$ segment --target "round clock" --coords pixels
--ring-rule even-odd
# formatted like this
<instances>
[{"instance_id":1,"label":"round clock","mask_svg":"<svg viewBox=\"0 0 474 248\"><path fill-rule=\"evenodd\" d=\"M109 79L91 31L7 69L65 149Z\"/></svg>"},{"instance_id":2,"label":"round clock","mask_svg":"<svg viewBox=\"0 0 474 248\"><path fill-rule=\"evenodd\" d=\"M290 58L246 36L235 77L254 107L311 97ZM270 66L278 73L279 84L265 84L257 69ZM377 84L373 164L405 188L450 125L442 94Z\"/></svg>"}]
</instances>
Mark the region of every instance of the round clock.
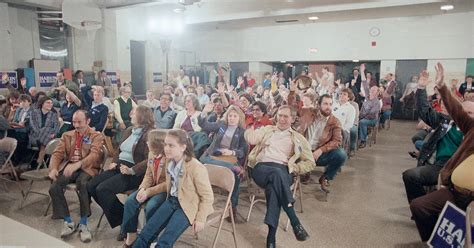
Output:
<instances>
[{"instance_id":1,"label":"round clock","mask_svg":"<svg viewBox=\"0 0 474 248\"><path fill-rule=\"evenodd\" d=\"M373 37L376 37L380 35L380 29L377 27L373 27L369 30L369 34Z\"/></svg>"}]
</instances>

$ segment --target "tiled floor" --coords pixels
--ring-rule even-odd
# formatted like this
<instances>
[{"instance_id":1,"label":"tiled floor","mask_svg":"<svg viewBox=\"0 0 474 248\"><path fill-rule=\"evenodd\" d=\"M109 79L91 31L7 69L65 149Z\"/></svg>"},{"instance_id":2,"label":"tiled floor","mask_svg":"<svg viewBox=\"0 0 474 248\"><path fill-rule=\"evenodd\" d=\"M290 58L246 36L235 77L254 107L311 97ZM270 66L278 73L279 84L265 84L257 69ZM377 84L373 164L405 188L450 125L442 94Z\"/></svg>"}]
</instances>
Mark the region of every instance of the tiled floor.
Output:
<instances>
[{"instance_id":1,"label":"tiled floor","mask_svg":"<svg viewBox=\"0 0 474 248\"><path fill-rule=\"evenodd\" d=\"M359 150L355 157L348 161L341 172L332 183L331 190L326 202L316 182L321 172L321 168L312 174L312 183L303 186L304 202L304 213L297 213L311 237L309 241L297 242L291 231L285 232L280 228L277 234L277 246L282 247L364 247L395 247L400 248L423 247L419 239L414 222L410 221L410 214L404 191L401 174L404 170L415 166L415 160L409 158L407 152L413 148L410 138L415 129L415 122L392 121L392 129L380 131L376 146ZM43 217L43 212L48 202L45 197L33 195L28 201L23 209L19 209L20 192L14 185L8 184L7 191L0 185L0 213L52 236L58 238L62 222L57 220L51 220L50 215ZM267 227L263 224L264 204L257 205L252 213L252 217L249 223L245 223L242 216L246 216L249 204L248 197L243 188L239 205L240 218L237 227L239 247L265 247ZM66 242L78 247L118 247L122 244L114 240L119 230L109 228L107 221L103 221L101 227L97 230L91 243L83 245L76 234ZM199 235L199 240L195 240L191 232L186 232L174 247L210 247L216 230L208 227ZM68 191L67 196L74 219L78 219L78 204L76 195ZM232 237L230 233L222 232L217 247L233 247ZM93 214L89 221L91 229L96 232L95 226L101 213L100 208L93 202ZM285 225L287 218L283 212L280 225ZM40 188L47 192L48 184L44 183ZM230 226L225 222L224 227L230 230ZM22 181L22 186L26 188L26 182ZM20 238L29 238L19 235Z\"/></svg>"}]
</instances>

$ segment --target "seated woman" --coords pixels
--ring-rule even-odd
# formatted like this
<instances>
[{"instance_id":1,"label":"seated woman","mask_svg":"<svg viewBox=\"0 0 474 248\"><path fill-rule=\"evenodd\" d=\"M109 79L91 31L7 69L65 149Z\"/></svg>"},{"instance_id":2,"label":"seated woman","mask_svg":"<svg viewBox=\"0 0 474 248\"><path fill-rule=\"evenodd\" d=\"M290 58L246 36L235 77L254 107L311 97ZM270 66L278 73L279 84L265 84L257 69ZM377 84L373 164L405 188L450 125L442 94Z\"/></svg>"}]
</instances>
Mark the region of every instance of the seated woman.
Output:
<instances>
[{"instance_id":1,"label":"seated woman","mask_svg":"<svg viewBox=\"0 0 474 248\"><path fill-rule=\"evenodd\" d=\"M457 151L443 167L440 172L440 177L443 187L440 189L423 196L417 198L411 201L410 208L422 241L426 242L430 238L439 216L442 211L444 206L447 201L453 202L456 206L465 211L470 202L474 201L474 106L474 102L470 102L466 101L461 104L450 92L444 81L444 68L439 62L435 68L437 72L435 79L444 104L449 114L452 118L456 125L464 134L463 140ZM426 78L425 82L429 82Z\"/></svg>"},{"instance_id":2,"label":"seated woman","mask_svg":"<svg viewBox=\"0 0 474 248\"><path fill-rule=\"evenodd\" d=\"M99 86L93 86L91 87L87 86L82 87L85 104L91 117L89 126L98 132L102 132L106 124L108 118L109 108L106 104L107 102L110 103L110 101L104 97L105 92L103 87ZM92 98L89 94L89 92L92 88Z\"/></svg>"},{"instance_id":3,"label":"seated woman","mask_svg":"<svg viewBox=\"0 0 474 248\"><path fill-rule=\"evenodd\" d=\"M117 199L116 194L137 189L143 179L147 165L148 148L146 144L148 132L154 127L154 121L152 112L150 108L144 106L140 106L135 110L131 112L131 120L132 126L125 130L123 134L123 138L119 146L119 150L114 158L112 163L104 169L104 171L90 180L87 186L89 193L101 207L111 227L113 228L121 224L123 217L123 204Z\"/></svg>"},{"instance_id":4,"label":"seated woman","mask_svg":"<svg viewBox=\"0 0 474 248\"><path fill-rule=\"evenodd\" d=\"M158 236L157 247L172 247L176 241L187 228L192 226L195 234L204 229L207 217L213 212L213 204L214 198L207 170L198 160L193 157L193 145L191 140L184 130L169 130L164 141L165 144L164 149L166 158L165 163L166 177L166 181L157 186L156 193L167 192L167 199L149 219L132 246L138 248L147 248Z\"/></svg>"},{"instance_id":5,"label":"seated woman","mask_svg":"<svg viewBox=\"0 0 474 248\"><path fill-rule=\"evenodd\" d=\"M200 161L205 164L213 164L229 168L235 173L235 183L233 192L231 198L234 220L237 212L237 209L240 180L240 174L243 170L243 168L248 151L248 147L244 137L245 128L244 127L244 123L245 117L243 113L238 107L233 105L229 107L221 121L215 122L207 122L206 114L213 109L213 104L207 104L198 120L204 131L215 133L211 144L201 157Z\"/></svg>"},{"instance_id":6,"label":"seated woman","mask_svg":"<svg viewBox=\"0 0 474 248\"><path fill-rule=\"evenodd\" d=\"M38 165L43 161L45 154L45 147L50 141L56 137L56 135L60 128L59 123L58 116L53 107L53 101L50 97L44 96L38 100L38 109L35 109L31 112L30 119L29 148L34 147L39 147L39 152L38 157L36 161Z\"/></svg>"},{"instance_id":7,"label":"seated woman","mask_svg":"<svg viewBox=\"0 0 474 248\"><path fill-rule=\"evenodd\" d=\"M166 199L166 192L157 193L159 182L164 181L165 173L164 167L163 144L166 131L162 130L151 130L148 134L148 138L147 145L149 150L148 159L148 164L144 178L138 189L127 198L124 208L124 213L121 228L121 236L126 237L125 245L130 246L136 238L138 222L138 216L140 211L140 207L145 204L144 208L146 220L150 219L156 211Z\"/></svg>"},{"instance_id":8,"label":"seated woman","mask_svg":"<svg viewBox=\"0 0 474 248\"><path fill-rule=\"evenodd\" d=\"M264 126L271 125L273 124L271 120L269 118L267 114L267 107L264 103L260 101L257 101L252 104L252 114L251 116L247 116L246 121L246 127L249 128L257 129Z\"/></svg>"},{"instance_id":9,"label":"seated woman","mask_svg":"<svg viewBox=\"0 0 474 248\"><path fill-rule=\"evenodd\" d=\"M61 92L65 92L66 96L65 98L66 100L62 105L60 109L60 124L62 121L62 125L59 132L58 131L57 137L60 138L64 132L66 132L74 129L74 128L72 124L72 118L74 113L78 110L81 105L81 100L77 97L75 93L70 90L65 87L67 86L61 86L60 89Z\"/></svg>"},{"instance_id":10,"label":"seated woman","mask_svg":"<svg viewBox=\"0 0 474 248\"><path fill-rule=\"evenodd\" d=\"M198 98L193 94L185 95L184 102L185 109L181 111L177 114L173 128L176 129L181 129L187 132L198 132L202 130L198 123L198 116L202 113L198 110L200 110L200 106Z\"/></svg>"}]
</instances>

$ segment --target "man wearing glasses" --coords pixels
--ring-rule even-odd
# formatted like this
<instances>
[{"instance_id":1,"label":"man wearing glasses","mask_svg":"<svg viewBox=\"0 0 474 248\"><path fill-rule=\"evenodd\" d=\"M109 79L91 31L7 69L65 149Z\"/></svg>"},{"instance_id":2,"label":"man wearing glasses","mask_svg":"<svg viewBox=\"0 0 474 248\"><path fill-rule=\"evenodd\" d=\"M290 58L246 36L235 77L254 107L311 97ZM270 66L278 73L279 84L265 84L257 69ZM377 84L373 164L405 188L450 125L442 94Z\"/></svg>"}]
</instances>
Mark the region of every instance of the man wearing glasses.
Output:
<instances>
[{"instance_id":1,"label":"man wearing glasses","mask_svg":"<svg viewBox=\"0 0 474 248\"><path fill-rule=\"evenodd\" d=\"M177 113L170 107L170 105L173 100L172 95L168 93L163 93L160 97L160 105L159 107L155 109L154 113L155 123L155 127L159 129L170 129L173 127Z\"/></svg>"}]
</instances>

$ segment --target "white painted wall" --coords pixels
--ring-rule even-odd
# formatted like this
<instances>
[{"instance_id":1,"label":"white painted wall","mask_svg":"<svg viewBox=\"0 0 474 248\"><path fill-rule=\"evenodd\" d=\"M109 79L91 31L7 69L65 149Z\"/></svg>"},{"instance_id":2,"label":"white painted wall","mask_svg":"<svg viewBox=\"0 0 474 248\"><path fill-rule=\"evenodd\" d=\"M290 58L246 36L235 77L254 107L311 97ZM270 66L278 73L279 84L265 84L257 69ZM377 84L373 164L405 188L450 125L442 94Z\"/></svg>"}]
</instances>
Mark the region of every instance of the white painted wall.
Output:
<instances>
[{"instance_id":1,"label":"white painted wall","mask_svg":"<svg viewBox=\"0 0 474 248\"><path fill-rule=\"evenodd\" d=\"M33 58L40 58L38 24L36 20L36 12L32 9L10 7L5 3L0 3L0 70L9 70L26 67L28 66L28 61Z\"/></svg>"},{"instance_id":2,"label":"white painted wall","mask_svg":"<svg viewBox=\"0 0 474 248\"><path fill-rule=\"evenodd\" d=\"M195 33L190 30L180 43L184 49L189 50L195 49L202 62L236 61L279 61L283 60L312 61L327 61L359 59L364 60L428 59L450 59L474 57L473 32L474 12L428 16L378 19L338 22L280 26L260 27L237 30L218 30L202 33ZM382 31L378 37L371 37L368 30L372 27L377 27ZM318 53L309 53L309 48L318 48ZM371 47L371 41L377 41L377 47Z\"/></svg>"}]
</instances>

